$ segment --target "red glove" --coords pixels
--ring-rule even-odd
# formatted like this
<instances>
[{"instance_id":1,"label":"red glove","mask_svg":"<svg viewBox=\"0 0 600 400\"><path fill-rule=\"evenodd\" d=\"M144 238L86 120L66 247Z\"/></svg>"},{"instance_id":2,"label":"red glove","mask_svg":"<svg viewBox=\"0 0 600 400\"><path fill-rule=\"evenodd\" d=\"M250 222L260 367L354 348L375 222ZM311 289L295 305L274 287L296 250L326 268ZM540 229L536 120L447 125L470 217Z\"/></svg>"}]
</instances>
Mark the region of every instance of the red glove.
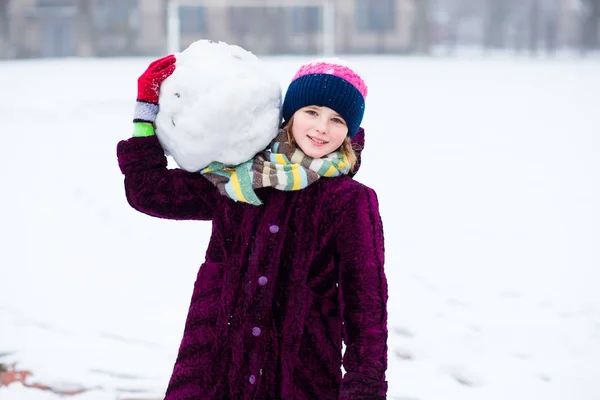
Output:
<instances>
[{"instance_id":1,"label":"red glove","mask_svg":"<svg viewBox=\"0 0 600 400\"><path fill-rule=\"evenodd\" d=\"M160 87L164 80L172 74L175 69L176 57L172 54L154 61L149 65L147 69L138 79L138 91L135 111L134 114L134 122L154 123L158 112L159 91Z\"/></svg>"}]
</instances>

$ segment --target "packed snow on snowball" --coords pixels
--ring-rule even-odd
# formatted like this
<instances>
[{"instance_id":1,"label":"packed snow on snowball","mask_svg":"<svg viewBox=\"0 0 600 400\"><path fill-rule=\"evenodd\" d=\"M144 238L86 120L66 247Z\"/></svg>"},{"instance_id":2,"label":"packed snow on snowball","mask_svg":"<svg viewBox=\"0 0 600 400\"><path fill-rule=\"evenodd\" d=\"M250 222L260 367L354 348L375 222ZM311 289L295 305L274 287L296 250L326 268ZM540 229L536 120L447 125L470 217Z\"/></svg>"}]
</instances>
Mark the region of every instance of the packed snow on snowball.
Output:
<instances>
[{"instance_id":1,"label":"packed snow on snowball","mask_svg":"<svg viewBox=\"0 0 600 400\"><path fill-rule=\"evenodd\" d=\"M198 171L215 160L230 165L236 165L249 159L265 148L276 135L280 122L280 111L282 96L279 82L263 63L253 54L238 46L204 40L193 42L184 52L176 54L176 68L173 74L165 80L161 87L159 101L160 110L156 119L157 134L162 146L181 168L190 171Z\"/></svg>"}]
</instances>

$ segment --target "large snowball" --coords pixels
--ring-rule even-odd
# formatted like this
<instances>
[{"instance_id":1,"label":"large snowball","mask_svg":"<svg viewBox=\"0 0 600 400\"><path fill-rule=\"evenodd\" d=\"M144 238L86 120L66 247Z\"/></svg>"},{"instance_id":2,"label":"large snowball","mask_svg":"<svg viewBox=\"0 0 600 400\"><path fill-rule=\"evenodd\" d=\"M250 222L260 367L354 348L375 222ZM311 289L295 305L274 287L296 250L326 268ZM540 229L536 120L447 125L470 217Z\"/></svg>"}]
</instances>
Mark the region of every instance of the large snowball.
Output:
<instances>
[{"instance_id":1,"label":"large snowball","mask_svg":"<svg viewBox=\"0 0 600 400\"><path fill-rule=\"evenodd\" d=\"M182 169L196 172L215 160L232 166L248 160L265 148L276 135L280 124L282 95L279 82L256 56L240 47L221 42L217 43L206 40L201 40L191 44L187 49L176 55L176 68L172 75L165 80L161 86L159 100L160 109L156 121L156 133L163 148Z\"/></svg>"}]
</instances>

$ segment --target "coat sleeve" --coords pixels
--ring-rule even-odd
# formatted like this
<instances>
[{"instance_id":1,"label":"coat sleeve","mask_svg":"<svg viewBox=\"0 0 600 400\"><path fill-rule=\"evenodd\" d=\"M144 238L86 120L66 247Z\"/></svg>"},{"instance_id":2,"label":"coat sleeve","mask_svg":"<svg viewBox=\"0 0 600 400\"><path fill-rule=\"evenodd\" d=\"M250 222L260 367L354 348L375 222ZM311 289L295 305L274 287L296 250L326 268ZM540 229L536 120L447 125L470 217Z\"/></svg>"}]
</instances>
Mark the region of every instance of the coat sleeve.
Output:
<instances>
[{"instance_id":1,"label":"coat sleeve","mask_svg":"<svg viewBox=\"0 0 600 400\"><path fill-rule=\"evenodd\" d=\"M217 188L199 173L193 173L179 169L167 169L167 161L164 151L155 135L149 137L135 137L119 142L117 146L117 156L120 169L124 176L125 191L128 202L135 209L141 212L155 217L179 220L212 220L215 207L220 198Z\"/></svg>"},{"instance_id":2,"label":"coat sleeve","mask_svg":"<svg viewBox=\"0 0 600 400\"><path fill-rule=\"evenodd\" d=\"M379 214L377 197L374 191L362 186L346 207L337 234L337 253L339 269L339 294L344 323L343 336L346 348L343 358L343 365L346 372L342 380L339 400L386 400L387 388L385 373L387 366L387 307L388 291L384 268L384 243L382 222Z\"/></svg>"}]
</instances>

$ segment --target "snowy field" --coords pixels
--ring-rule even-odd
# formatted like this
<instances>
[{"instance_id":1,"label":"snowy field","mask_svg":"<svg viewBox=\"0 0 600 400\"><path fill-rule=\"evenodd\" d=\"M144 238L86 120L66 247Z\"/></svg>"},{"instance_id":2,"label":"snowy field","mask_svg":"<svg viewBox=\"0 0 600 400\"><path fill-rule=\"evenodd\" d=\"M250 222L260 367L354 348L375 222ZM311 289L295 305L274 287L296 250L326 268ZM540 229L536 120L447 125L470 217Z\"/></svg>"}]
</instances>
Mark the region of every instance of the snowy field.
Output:
<instances>
[{"instance_id":1,"label":"snowy field","mask_svg":"<svg viewBox=\"0 0 600 400\"><path fill-rule=\"evenodd\" d=\"M554 60L495 56L448 59L373 57L349 58L359 66L370 86L364 124L368 136L363 168L356 178L378 191L386 236L386 269L389 282L389 400L600 400L600 59L559 58ZM0 291L0 361L34 373L30 380L62 390L93 388L75 400L160 398L166 388L182 332L193 283L210 235L210 223L162 221L136 212L126 202L115 153L117 141L130 136L137 79L151 59L58 60L0 62L0 118L5 149L2 163ZM57 395L15 385L0 388L1 400L59 399ZM285 87L304 58L265 58Z\"/></svg>"}]
</instances>

